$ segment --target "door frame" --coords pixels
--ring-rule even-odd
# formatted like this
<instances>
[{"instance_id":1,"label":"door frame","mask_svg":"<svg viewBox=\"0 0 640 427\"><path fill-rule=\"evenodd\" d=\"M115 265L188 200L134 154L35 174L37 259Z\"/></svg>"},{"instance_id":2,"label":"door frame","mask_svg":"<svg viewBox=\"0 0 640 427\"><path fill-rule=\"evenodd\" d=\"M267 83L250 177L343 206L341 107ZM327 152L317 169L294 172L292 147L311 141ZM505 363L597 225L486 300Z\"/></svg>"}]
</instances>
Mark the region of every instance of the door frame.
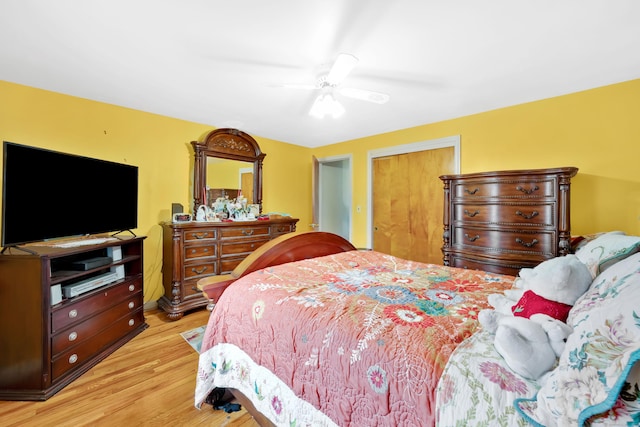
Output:
<instances>
[{"instance_id":1,"label":"door frame","mask_svg":"<svg viewBox=\"0 0 640 427\"><path fill-rule=\"evenodd\" d=\"M454 174L460 174L460 135L456 135L436 139L377 149L368 151L367 170L367 247L372 249L373 235L372 225L373 219L372 178L373 160L376 158L428 150L451 147L454 147Z\"/></svg>"},{"instance_id":2,"label":"door frame","mask_svg":"<svg viewBox=\"0 0 640 427\"><path fill-rule=\"evenodd\" d=\"M321 206L323 201L323 179L322 164L346 161L346 169L345 173L349 177L342 183L344 191L348 193L348 197L345 197L349 204L347 207L349 227L348 228L348 240L351 241L353 232L353 158L353 154L345 154L343 155L339 155L320 158L316 159L318 163L318 177L317 186L318 188L313 191L317 191L318 203L318 216L317 220L318 228L320 228L323 221L322 216L322 210Z\"/></svg>"}]
</instances>

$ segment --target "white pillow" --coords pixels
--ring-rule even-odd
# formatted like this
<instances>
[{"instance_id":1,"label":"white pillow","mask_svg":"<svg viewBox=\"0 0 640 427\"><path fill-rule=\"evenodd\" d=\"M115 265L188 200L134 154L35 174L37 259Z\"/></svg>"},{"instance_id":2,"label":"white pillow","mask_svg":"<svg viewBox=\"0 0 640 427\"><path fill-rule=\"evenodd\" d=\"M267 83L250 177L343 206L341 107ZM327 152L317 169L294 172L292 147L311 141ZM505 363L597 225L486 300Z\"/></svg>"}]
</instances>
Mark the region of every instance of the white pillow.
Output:
<instances>
[{"instance_id":1,"label":"white pillow","mask_svg":"<svg viewBox=\"0 0 640 427\"><path fill-rule=\"evenodd\" d=\"M581 262L586 265L594 278L598 275L617 262L624 259L640 250L640 237L621 234L618 232L608 232L587 243L578 250L575 254Z\"/></svg>"}]
</instances>

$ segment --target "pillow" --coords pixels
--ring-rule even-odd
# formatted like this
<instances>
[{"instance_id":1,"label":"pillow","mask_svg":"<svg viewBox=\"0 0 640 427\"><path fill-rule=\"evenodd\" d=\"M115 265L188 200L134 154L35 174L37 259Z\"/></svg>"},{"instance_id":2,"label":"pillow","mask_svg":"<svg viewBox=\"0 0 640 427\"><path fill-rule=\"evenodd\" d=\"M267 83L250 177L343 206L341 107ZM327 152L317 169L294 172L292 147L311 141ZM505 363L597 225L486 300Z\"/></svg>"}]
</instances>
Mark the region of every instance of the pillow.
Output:
<instances>
[{"instance_id":1,"label":"pillow","mask_svg":"<svg viewBox=\"0 0 640 427\"><path fill-rule=\"evenodd\" d=\"M610 416L630 378L629 374L633 367L640 359L640 252L614 265L598 276L583 298L576 303L568 320L574 331L569 337L556 367L546 378L543 386L534 399L516 399L514 404L521 415L535 425L582 425L593 417Z\"/></svg>"},{"instance_id":2,"label":"pillow","mask_svg":"<svg viewBox=\"0 0 640 427\"><path fill-rule=\"evenodd\" d=\"M585 264L589 269L594 278L609 267L619 261L639 251L640 249L640 237L621 234L620 232L610 232L601 235L583 246L575 253L579 260Z\"/></svg>"}]
</instances>

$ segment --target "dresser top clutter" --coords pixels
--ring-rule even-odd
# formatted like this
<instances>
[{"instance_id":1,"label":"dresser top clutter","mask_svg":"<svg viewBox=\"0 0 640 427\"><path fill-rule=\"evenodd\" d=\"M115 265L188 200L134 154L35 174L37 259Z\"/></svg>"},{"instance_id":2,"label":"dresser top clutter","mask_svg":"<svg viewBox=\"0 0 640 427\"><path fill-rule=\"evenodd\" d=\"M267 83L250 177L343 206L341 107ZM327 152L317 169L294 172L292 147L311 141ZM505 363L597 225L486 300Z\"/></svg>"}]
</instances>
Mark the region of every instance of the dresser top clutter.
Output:
<instances>
[{"instance_id":1,"label":"dresser top clutter","mask_svg":"<svg viewBox=\"0 0 640 427\"><path fill-rule=\"evenodd\" d=\"M177 320L190 310L205 307L212 308L216 301L205 298L197 286L197 281L203 277L227 275L249 255L263 244L281 235L295 231L298 219L280 214L262 214L262 177L263 161L266 155L253 137L237 129L224 128L208 132L200 140L191 142L194 152L194 171L193 212L191 220L184 222L170 221L162 223L163 231L163 280L164 294L158 301L159 308L166 312L169 319Z\"/></svg>"},{"instance_id":2,"label":"dresser top clutter","mask_svg":"<svg viewBox=\"0 0 640 427\"><path fill-rule=\"evenodd\" d=\"M532 267L547 259L566 254L570 251L570 191L571 179L579 171L574 166L544 169L512 170L440 176L444 186L444 229L443 244L444 264L458 267L479 269L497 273L517 275L521 268Z\"/></svg>"}]
</instances>

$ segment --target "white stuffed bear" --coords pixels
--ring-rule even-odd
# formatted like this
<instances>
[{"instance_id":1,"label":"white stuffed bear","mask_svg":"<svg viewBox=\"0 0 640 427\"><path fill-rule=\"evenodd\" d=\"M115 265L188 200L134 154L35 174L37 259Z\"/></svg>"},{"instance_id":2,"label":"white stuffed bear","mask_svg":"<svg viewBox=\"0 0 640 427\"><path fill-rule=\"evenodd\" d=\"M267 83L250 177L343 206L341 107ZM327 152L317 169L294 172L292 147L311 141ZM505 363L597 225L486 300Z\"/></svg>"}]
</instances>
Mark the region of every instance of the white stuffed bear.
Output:
<instances>
[{"instance_id":1,"label":"white stuffed bear","mask_svg":"<svg viewBox=\"0 0 640 427\"><path fill-rule=\"evenodd\" d=\"M589 270L574 254L548 260L533 268L522 268L513 289L505 291L505 295L490 295L488 301L494 309L482 310L479 314L479 321L486 330L495 334L494 346L513 371L526 378L537 379L552 368L563 349L566 339L572 330L565 322L570 309L581 295L587 290L592 280Z\"/></svg>"}]
</instances>

